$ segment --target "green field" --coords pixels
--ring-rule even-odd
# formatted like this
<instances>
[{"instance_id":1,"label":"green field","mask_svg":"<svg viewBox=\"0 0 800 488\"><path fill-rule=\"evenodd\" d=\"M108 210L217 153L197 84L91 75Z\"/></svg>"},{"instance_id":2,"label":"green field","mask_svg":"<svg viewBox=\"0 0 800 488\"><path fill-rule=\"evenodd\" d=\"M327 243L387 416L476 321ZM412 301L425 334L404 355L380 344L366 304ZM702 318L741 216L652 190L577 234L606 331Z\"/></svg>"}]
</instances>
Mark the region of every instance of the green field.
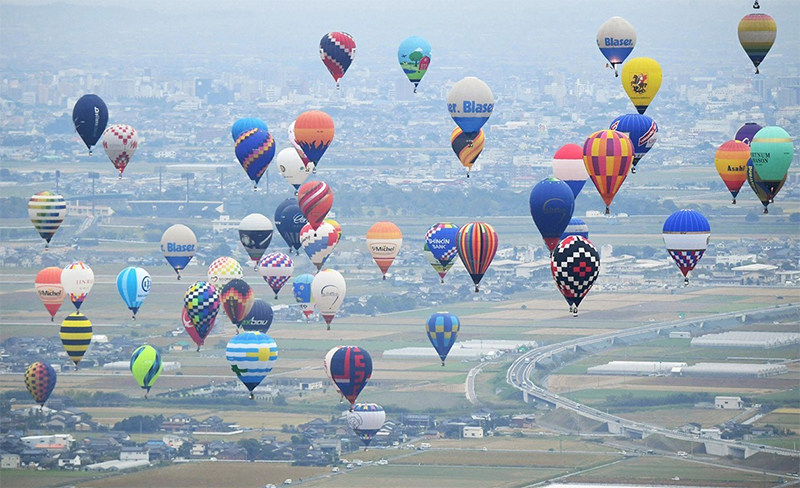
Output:
<instances>
[{"instance_id":1,"label":"green field","mask_svg":"<svg viewBox=\"0 0 800 488\"><path fill-rule=\"evenodd\" d=\"M53 471L15 470L4 469L0 471L0 484L5 488L50 488L71 485L104 477L106 475L97 473L77 471L55 470Z\"/></svg>"}]
</instances>

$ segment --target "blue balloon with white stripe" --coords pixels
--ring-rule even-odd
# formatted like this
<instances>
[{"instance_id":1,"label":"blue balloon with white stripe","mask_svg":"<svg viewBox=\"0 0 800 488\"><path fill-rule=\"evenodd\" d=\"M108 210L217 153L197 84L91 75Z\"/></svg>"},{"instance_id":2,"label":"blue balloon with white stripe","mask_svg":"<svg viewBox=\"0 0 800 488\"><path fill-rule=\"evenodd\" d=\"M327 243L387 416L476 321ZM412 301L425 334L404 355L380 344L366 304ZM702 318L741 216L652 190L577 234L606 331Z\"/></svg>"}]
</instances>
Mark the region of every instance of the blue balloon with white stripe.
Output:
<instances>
[{"instance_id":1,"label":"blue balloon with white stripe","mask_svg":"<svg viewBox=\"0 0 800 488\"><path fill-rule=\"evenodd\" d=\"M610 125L610 129L628 135L634 147L634 155L631 172L636 174L636 165L649 151L653 147L657 141L658 135L658 127L655 121L647 115L638 114L628 114L617 117Z\"/></svg>"},{"instance_id":2,"label":"blue balloon with white stripe","mask_svg":"<svg viewBox=\"0 0 800 488\"><path fill-rule=\"evenodd\" d=\"M227 344L226 357L230 364L232 370L247 388L250 392L250 400L254 399L253 391L263 380L272 369L278 355L278 349L274 340L268 335L258 332L246 332L235 336Z\"/></svg>"},{"instance_id":3,"label":"blue balloon with white stripe","mask_svg":"<svg viewBox=\"0 0 800 488\"><path fill-rule=\"evenodd\" d=\"M439 312L430 316L426 324L426 330L429 339L433 346L436 350L442 362L444 367L446 358L456 341L458 332L460 329L460 320L456 315L446 312Z\"/></svg>"},{"instance_id":4,"label":"blue balloon with white stripe","mask_svg":"<svg viewBox=\"0 0 800 488\"><path fill-rule=\"evenodd\" d=\"M147 271L138 267L127 267L120 272L117 278L117 288L119 293L126 305L133 313L133 318L135 321L135 316L149 292L151 287L151 277Z\"/></svg>"},{"instance_id":5,"label":"blue balloon with white stripe","mask_svg":"<svg viewBox=\"0 0 800 488\"><path fill-rule=\"evenodd\" d=\"M562 240L568 236L575 235L580 236L586 239L590 238L587 224L583 220L579 218L573 217L570 221L564 232L562 233L561 238Z\"/></svg>"}]
</instances>

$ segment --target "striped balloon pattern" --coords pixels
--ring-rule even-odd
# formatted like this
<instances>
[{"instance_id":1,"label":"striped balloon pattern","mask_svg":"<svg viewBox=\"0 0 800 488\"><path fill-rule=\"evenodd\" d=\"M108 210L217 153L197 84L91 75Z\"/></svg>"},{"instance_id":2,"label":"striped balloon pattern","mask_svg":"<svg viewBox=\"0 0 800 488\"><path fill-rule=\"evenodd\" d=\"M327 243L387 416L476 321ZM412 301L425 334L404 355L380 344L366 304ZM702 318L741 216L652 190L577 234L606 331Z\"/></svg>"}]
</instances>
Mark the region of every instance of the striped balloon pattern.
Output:
<instances>
[{"instance_id":1,"label":"striped balloon pattern","mask_svg":"<svg viewBox=\"0 0 800 488\"><path fill-rule=\"evenodd\" d=\"M152 281L148 272L142 268L136 267L129 267L122 270L117 277L117 287L119 293L126 305L133 314L133 319L150 291Z\"/></svg>"},{"instance_id":2,"label":"striped balloon pattern","mask_svg":"<svg viewBox=\"0 0 800 488\"><path fill-rule=\"evenodd\" d=\"M272 289L275 294L276 300L279 292L285 284L291 277L293 273L294 265L292 259L285 254L277 252L265 255L259 262L259 273Z\"/></svg>"},{"instance_id":3,"label":"striped balloon pattern","mask_svg":"<svg viewBox=\"0 0 800 488\"><path fill-rule=\"evenodd\" d=\"M567 144L558 149L554 155L552 162L553 172L555 177L565 182L571 189L575 198L579 195L589 176L583 161L583 151L582 147L576 144Z\"/></svg>"},{"instance_id":4,"label":"striped balloon pattern","mask_svg":"<svg viewBox=\"0 0 800 488\"><path fill-rule=\"evenodd\" d=\"M235 336L229 341L226 351L226 358L231 365L231 369L250 392L250 399L254 399L253 391L264 379L272 369L278 356L278 347L274 340L268 335L258 332L246 332Z\"/></svg>"},{"instance_id":5,"label":"striped balloon pattern","mask_svg":"<svg viewBox=\"0 0 800 488\"><path fill-rule=\"evenodd\" d=\"M631 168L634 154L633 146L629 137L622 133L612 130L602 130L594 133L586 139L583 149L583 157L586 170L606 205L606 214L610 213L609 207L614 197L625 180Z\"/></svg>"},{"instance_id":6,"label":"striped balloon pattern","mask_svg":"<svg viewBox=\"0 0 800 488\"><path fill-rule=\"evenodd\" d=\"M257 185L264 173L265 173L275 154L276 149L274 140L269 132L255 128L246 131L239 135L235 143L235 153L240 164L248 176L254 184L254 190L257 189Z\"/></svg>"},{"instance_id":7,"label":"striped balloon pattern","mask_svg":"<svg viewBox=\"0 0 800 488\"><path fill-rule=\"evenodd\" d=\"M746 180L746 169L747 163L750 158L750 146L737 140L730 140L721 145L717 150L715 154L715 165L718 172L723 181L733 198L732 203L736 205L736 199L742 186Z\"/></svg>"},{"instance_id":8,"label":"striped balloon pattern","mask_svg":"<svg viewBox=\"0 0 800 488\"><path fill-rule=\"evenodd\" d=\"M479 284L490 265L497 251L499 242L497 234L491 225L483 222L470 222L459 229L457 240L457 247L459 256L475 285L475 292L479 292Z\"/></svg>"},{"instance_id":9,"label":"striped balloon pattern","mask_svg":"<svg viewBox=\"0 0 800 488\"><path fill-rule=\"evenodd\" d=\"M756 69L756 74L759 74L759 66L765 58L775 41L777 32L777 26L773 18L767 14L755 13L751 13L742 18L738 26L738 35L740 43Z\"/></svg>"},{"instance_id":10,"label":"striped balloon pattern","mask_svg":"<svg viewBox=\"0 0 800 488\"><path fill-rule=\"evenodd\" d=\"M333 193L329 185L321 181L305 182L298 191L297 199L300 210L314 230L318 229L332 207L334 199Z\"/></svg>"},{"instance_id":11,"label":"striped balloon pattern","mask_svg":"<svg viewBox=\"0 0 800 488\"><path fill-rule=\"evenodd\" d=\"M132 126L121 124L115 124L108 127L103 134L103 147L108 157L114 166L119 172L120 179L125 169L134 155L138 147L138 136L136 131Z\"/></svg>"},{"instance_id":12,"label":"striped balloon pattern","mask_svg":"<svg viewBox=\"0 0 800 488\"><path fill-rule=\"evenodd\" d=\"M35 194L30 198L28 206L29 216L36 230L46 242L45 248L47 249L51 240L65 218L67 211L67 207L64 198L49 191L45 191Z\"/></svg>"},{"instance_id":13,"label":"striped balloon pattern","mask_svg":"<svg viewBox=\"0 0 800 488\"><path fill-rule=\"evenodd\" d=\"M199 281L193 284L186 292L184 298L184 306L192 325L201 341L198 347L203 344L204 340L210 333L214 326L215 322L221 303L220 296L215 286L209 282Z\"/></svg>"},{"instance_id":14,"label":"striped balloon pattern","mask_svg":"<svg viewBox=\"0 0 800 488\"><path fill-rule=\"evenodd\" d=\"M684 283L688 286L688 273L693 270L707 248L711 232L709 221L700 212L689 209L682 209L669 216L663 225L662 234L668 252L680 269L685 279Z\"/></svg>"},{"instance_id":15,"label":"striped balloon pattern","mask_svg":"<svg viewBox=\"0 0 800 488\"><path fill-rule=\"evenodd\" d=\"M311 172L315 172L320 160L334 139L335 129L334 122L330 115L324 112L316 110L301 113L294 122L294 142L300 149L299 153L302 152L301 159L305 156L312 165Z\"/></svg>"},{"instance_id":16,"label":"striped balloon pattern","mask_svg":"<svg viewBox=\"0 0 800 488\"><path fill-rule=\"evenodd\" d=\"M60 337L63 345L69 357L77 367L84 356L90 345L93 334L92 324L84 315L79 312L75 312L67 316L62 323L60 331Z\"/></svg>"},{"instance_id":17,"label":"striped balloon pattern","mask_svg":"<svg viewBox=\"0 0 800 488\"><path fill-rule=\"evenodd\" d=\"M460 320L456 315L446 312L438 312L430 316L426 324L426 331L430 341L440 358L443 366L445 365L445 360L449 352L456 341L458 333L460 329Z\"/></svg>"},{"instance_id":18,"label":"striped balloon pattern","mask_svg":"<svg viewBox=\"0 0 800 488\"><path fill-rule=\"evenodd\" d=\"M34 399L35 402L43 406L56 386L57 378L56 372L50 364L44 361L32 363L26 370L24 377L26 387Z\"/></svg>"},{"instance_id":19,"label":"striped balloon pattern","mask_svg":"<svg viewBox=\"0 0 800 488\"><path fill-rule=\"evenodd\" d=\"M133 376L141 388L146 390L145 398L147 398L147 394L162 371L162 359L160 354L156 349L149 345L143 345L136 349L133 353L130 360L130 369Z\"/></svg>"},{"instance_id":20,"label":"striped balloon pattern","mask_svg":"<svg viewBox=\"0 0 800 488\"><path fill-rule=\"evenodd\" d=\"M220 299L224 310L230 321L238 327L247 316L252 308L254 303L255 297L252 289L243 279L233 279L222 288L220 295Z\"/></svg>"},{"instance_id":21,"label":"striped balloon pattern","mask_svg":"<svg viewBox=\"0 0 800 488\"><path fill-rule=\"evenodd\" d=\"M312 228L310 224L306 224L301 231L300 238L304 250L319 272L327 259L335 249L339 241L339 234L333 226L324 221L316 231Z\"/></svg>"},{"instance_id":22,"label":"striped balloon pattern","mask_svg":"<svg viewBox=\"0 0 800 488\"><path fill-rule=\"evenodd\" d=\"M458 249L457 244L459 228L457 225L449 222L441 222L435 224L429 228L425 235L424 252L429 255L428 260L433 268L439 274L442 284L444 281L444 277L453 265L458 254Z\"/></svg>"},{"instance_id":23,"label":"striped balloon pattern","mask_svg":"<svg viewBox=\"0 0 800 488\"><path fill-rule=\"evenodd\" d=\"M402 244L402 232L394 223L385 221L375 223L367 232L366 237L366 243L371 255L383 274L383 279L386 280L386 274L400 251Z\"/></svg>"},{"instance_id":24,"label":"striped balloon pattern","mask_svg":"<svg viewBox=\"0 0 800 488\"><path fill-rule=\"evenodd\" d=\"M61 278L63 270L58 267L49 267L40 271L35 278L35 287L37 294L45 307L51 316L51 321L53 321L55 315L62 304L66 294L65 294Z\"/></svg>"},{"instance_id":25,"label":"striped balloon pattern","mask_svg":"<svg viewBox=\"0 0 800 488\"><path fill-rule=\"evenodd\" d=\"M787 179L788 173L782 179L777 186L768 186L758 174L754 168L752 160L747 161L746 172L747 182L762 204L764 208L764 214L769 214L768 205L772 202L772 198L777 195L784 185Z\"/></svg>"},{"instance_id":26,"label":"striped balloon pattern","mask_svg":"<svg viewBox=\"0 0 800 488\"><path fill-rule=\"evenodd\" d=\"M462 165L467 168L467 178L475 162L480 155L485 145L485 135L481 128L478 132L478 134L471 139L472 135L467 135L457 126L451 134L451 146Z\"/></svg>"},{"instance_id":27,"label":"striped balloon pattern","mask_svg":"<svg viewBox=\"0 0 800 488\"><path fill-rule=\"evenodd\" d=\"M331 32L324 35L321 40L319 46L320 57L335 81L338 89L339 86L339 80L343 77L353 61L355 55L356 45L352 36L344 32Z\"/></svg>"},{"instance_id":28,"label":"striped balloon pattern","mask_svg":"<svg viewBox=\"0 0 800 488\"><path fill-rule=\"evenodd\" d=\"M331 377L340 393L353 405L370 378L372 373L373 367L371 356L366 350L357 346L346 346L335 350L331 356L328 365Z\"/></svg>"},{"instance_id":29,"label":"striped balloon pattern","mask_svg":"<svg viewBox=\"0 0 800 488\"><path fill-rule=\"evenodd\" d=\"M561 237L561 241L562 240L571 235L575 235L580 236L586 239L589 237L589 232L587 224L580 218L572 217L569 223Z\"/></svg>"}]
</instances>

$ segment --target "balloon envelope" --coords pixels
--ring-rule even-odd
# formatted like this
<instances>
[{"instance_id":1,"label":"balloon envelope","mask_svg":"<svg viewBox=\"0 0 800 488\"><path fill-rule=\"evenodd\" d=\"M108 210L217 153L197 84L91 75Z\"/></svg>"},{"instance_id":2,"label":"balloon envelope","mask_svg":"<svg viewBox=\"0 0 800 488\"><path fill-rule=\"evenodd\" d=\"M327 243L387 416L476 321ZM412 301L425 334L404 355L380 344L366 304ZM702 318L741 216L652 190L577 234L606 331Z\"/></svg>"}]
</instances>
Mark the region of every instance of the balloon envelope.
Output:
<instances>
[{"instance_id":1,"label":"balloon envelope","mask_svg":"<svg viewBox=\"0 0 800 488\"><path fill-rule=\"evenodd\" d=\"M628 114L616 118L610 125L610 129L623 133L629 137L634 149L634 153L631 171L635 173L636 167L638 163L649 151L657 141L658 126L650 117L640 114Z\"/></svg>"},{"instance_id":2,"label":"balloon envelope","mask_svg":"<svg viewBox=\"0 0 800 488\"><path fill-rule=\"evenodd\" d=\"M346 346L335 350L330 359L329 367L332 379L343 396L353 405L360 393L366 385L372 373L372 360L370 354L365 350L357 346Z\"/></svg>"},{"instance_id":3,"label":"balloon envelope","mask_svg":"<svg viewBox=\"0 0 800 488\"><path fill-rule=\"evenodd\" d=\"M274 316L272 306L266 301L258 298L254 300L251 310L250 311L240 325L246 331L266 333L269 329L273 321Z\"/></svg>"},{"instance_id":4,"label":"balloon envelope","mask_svg":"<svg viewBox=\"0 0 800 488\"><path fill-rule=\"evenodd\" d=\"M662 80L662 71L659 63L650 58L641 57L632 59L625 64L622 71L621 82L626 93L640 114L644 113L656 95L660 88Z\"/></svg>"},{"instance_id":5,"label":"balloon envelope","mask_svg":"<svg viewBox=\"0 0 800 488\"><path fill-rule=\"evenodd\" d=\"M83 262L77 261L67 266L63 269L61 277L64 290L78 311L82 304L87 297L93 286L94 282L94 274L91 268Z\"/></svg>"},{"instance_id":6,"label":"balloon envelope","mask_svg":"<svg viewBox=\"0 0 800 488\"><path fill-rule=\"evenodd\" d=\"M243 278L243 271L242 267L238 261L230 257L220 257L213 261L209 266L207 273L208 281L216 287L220 289L230 282L231 280Z\"/></svg>"},{"instance_id":7,"label":"balloon envelope","mask_svg":"<svg viewBox=\"0 0 800 488\"><path fill-rule=\"evenodd\" d=\"M205 339L210 333L214 326L221 302L219 293L213 284L203 281L199 281L191 285L184 296L184 305L187 317L189 318L200 340L198 347L202 345Z\"/></svg>"},{"instance_id":8,"label":"balloon envelope","mask_svg":"<svg viewBox=\"0 0 800 488\"><path fill-rule=\"evenodd\" d=\"M253 213L248 215L240 222L238 230L240 241L251 259L256 262L261 258L271 242L274 230L272 222L265 216L259 213Z\"/></svg>"},{"instance_id":9,"label":"balloon envelope","mask_svg":"<svg viewBox=\"0 0 800 488\"><path fill-rule=\"evenodd\" d=\"M334 199L333 193L331 189L325 182L319 181L312 181L302 185L298 191L297 198L298 205L308 222L314 230L318 229L321 224L332 207Z\"/></svg>"},{"instance_id":10,"label":"balloon envelope","mask_svg":"<svg viewBox=\"0 0 800 488\"><path fill-rule=\"evenodd\" d=\"M57 378L56 370L46 361L38 361L31 364L26 370L24 377L26 387L34 399L36 403L43 405L47 400L56 386Z\"/></svg>"},{"instance_id":11,"label":"balloon envelope","mask_svg":"<svg viewBox=\"0 0 800 488\"><path fill-rule=\"evenodd\" d=\"M259 118L248 117L239 119L232 125L231 133L234 144L242 133L254 129L260 129L266 132L269 132L267 124Z\"/></svg>"},{"instance_id":12,"label":"balloon envelope","mask_svg":"<svg viewBox=\"0 0 800 488\"><path fill-rule=\"evenodd\" d=\"M735 140L743 142L749 146L751 145L752 140L758 131L762 129L762 126L756 123L746 123L738 129L736 133L734 138Z\"/></svg>"},{"instance_id":13,"label":"balloon envelope","mask_svg":"<svg viewBox=\"0 0 800 488\"><path fill-rule=\"evenodd\" d=\"M47 243L46 248L66 216L67 212L67 208L66 203L63 197L48 191L44 191L36 194L31 197L28 205L29 217L36 230Z\"/></svg>"},{"instance_id":14,"label":"balloon envelope","mask_svg":"<svg viewBox=\"0 0 800 488\"><path fill-rule=\"evenodd\" d=\"M367 232L366 237L367 246L371 255L381 270L385 280L386 274L399 252L402 245L402 232L393 222L383 221L374 224Z\"/></svg>"},{"instance_id":15,"label":"balloon envelope","mask_svg":"<svg viewBox=\"0 0 800 488\"><path fill-rule=\"evenodd\" d=\"M491 90L486 83L475 77L466 77L458 82L452 87L447 96L447 102L448 110L453 119L462 131L475 138L478 132L488 120L493 110L495 101Z\"/></svg>"},{"instance_id":16,"label":"balloon envelope","mask_svg":"<svg viewBox=\"0 0 800 488\"><path fill-rule=\"evenodd\" d=\"M220 293L220 300L224 310L230 321L238 327L251 311L255 299L252 288L242 279L233 279L224 285Z\"/></svg>"},{"instance_id":17,"label":"balloon envelope","mask_svg":"<svg viewBox=\"0 0 800 488\"><path fill-rule=\"evenodd\" d=\"M309 222L301 211L296 198L288 198L278 205L274 216L275 226L290 249L298 250L301 246L300 235L301 229Z\"/></svg>"},{"instance_id":18,"label":"balloon envelope","mask_svg":"<svg viewBox=\"0 0 800 488\"><path fill-rule=\"evenodd\" d=\"M773 18L767 14L755 13L751 13L742 18L738 26L738 35L740 43L756 69L756 74L759 73L759 66L768 53L775 41L777 32L777 26Z\"/></svg>"},{"instance_id":19,"label":"balloon envelope","mask_svg":"<svg viewBox=\"0 0 800 488\"><path fill-rule=\"evenodd\" d=\"M304 316L308 319L313 314L312 293L311 287L314 277L312 274L303 274L296 277L293 282L293 291L295 299L299 306Z\"/></svg>"},{"instance_id":20,"label":"balloon envelope","mask_svg":"<svg viewBox=\"0 0 800 488\"><path fill-rule=\"evenodd\" d=\"M418 36L412 36L405 39L399 46L397 55L400 66L411 83L414 84L414 92L425 74L429 66L431 58L431 45L424 39Z\"/></svg>"},{"instance_id":21,"label":"balloon envelope","mask_svg":"<svg viewBox=\"0 0 800 488\"><path fill-rule=\"evenodd\" d=\"M455 260L458 255L458 237L459 227L453 223L447 222L443 222L432 225L425 234L425 247L433 259L430 263L443 282L445 275L453 265Z\"/></svg>"},{"instance_id":22,"label":"balloon envelope","mask_svg":"<svg viewBox=\"0 0 800 488\"><path fill-rule=\"evenodd\" d=\"M554 177L550 177L541 181L532 189L529 199L530 213L548 249L552 252L560 239L570 220L574 211L574 196L572 191L566 183Z\"/></svg>"},{"instance_id":23,"label":"balloon envelope","mask_svg":"<svg viewBox=\"0 0 800 488\"><path fill-rule=\"evenodd\" d=\"M117 277L117 289L126 306L133 312L134 318L150 290L152 282L149 273L144 269L137 267L127 267L120 272Z\"/></svg>"},{"instance_id":24,"label":"balloon envelope","mask_svg":"<svg viewBox=\"0 0 800 488\"><path fill-rule=\"evenodd\" d=\"M300 237L303 248L313 264L320 270L339 242L339 234L333 226L327 222L323 222L317 230L313 229L310 224L306 224L301 231Z\"/></svg>"},{"instance_id":25,"label":"balloon envelope","mask_svg":"<svg viewBox=\"0 0 800 488\"><path fill-rule=\"evenodd\" d=\"M252 392L263 380L272 369L278 356L278 347L274 340L268 335L258 332L244 332L233 337L229 342L226 349L226 358L231 365L231 369L251 393L250 398L254 398Z\"/></svg>"},{"instance_id":26,"label":"balloon envelope","mask_svg":"<svg viewBox=\"0 0 800 488\"><path fill-rule=\"evenodd\" d=\"M251 129L240 134L235 143L235 153L240 164L248 176L254 183L255 188L266 171L275 154L275 144L273 139L269 132L259 129Z\"/></svg>"},{"instance_id":27,"label":"balloon envelope","mask_svg":"<svg viewBox=\"0 0 800 488\"><path fill-rule=\"evenodd\" d=\"M82 96L76 103L73 109L72 117L75 129L91 153L91 147L96 144L105 130L108 120L108 110L105 103L99 96L92 94L88 94Z\"/></svg>"},{"instance_id":28,"label":"balloon envelope","mask_svg":"<svg viewBox=\"0 0 800 488\"><path fill-rule=\"evenodd\" d=\"M138 135L135 129L129 125L119 124L115 124L108 127L103 134L103 147L108 157L114 166L119 172L120 179L122 174L137 150L139 142Z\"/></svg>"},{"instance_id":29,"label":"balloon envelope","mask_svg":"<svg viewBox=\"0 0 800 488\"><path fill-rule=\"evenodd\" d=\"M551 272L559 290L570 306L570 311L577 316L579 306L582 300L590 290L599 273L600 263L600 256L596 249L589 240L577 235L573 235L561 240L551 256Z\"/></svg>"},{"instance_id":30,"label":"balloon envelope","mask_svg":"<svg viewBox=\"0 0 800 488\"><path fill-rule=\"evenodd\" d=\"M313 165L307 166L303 161L301 157L294 148L284 148L278 154L276 158L276 163L281 174L296 190L305 182L314 166Z\"/></svg>"},{"instance_id":31,"label":"balloon envelope","mask_svg":"<svg viewBox=\"0 0 800 488\"><path fill-rule=\"evenodd\" d=\"M462 262L470 275L475 285L475 291L478 292L478 286L493 259L498 247L498 237L493 227L486 223L482 222L472 222L460 227L457 238L457 249Z\"/></svg>"},{"instance_id":32,"label":"balloon envelope","mask_svg":"<svg viewBox=\"0 0 800 488\"><path fill-rule=\"evenodd\" d=\"M63 270L57 267L49 267L40 271L35 278L35 287L37 294L45 307L51 316L51 322L59 309L65 297L65 294L61 278Z\"/></svg>"},{"instance_id":33,"label":"balloon envelope","mask_svg":"<svg viewBox=\"0 0 800 488\"><path fill-rule=\"evenodd\" d=\"M746 144L737 140L731 140L721 145L717 150L715 154L715 166L721 178L733 197L733 203L736 204L736 198L742 186L746 180L746 169L747 163L750 158L750 147Z\"/></svg>"},{"instance_id":34,"label":"balloon envelope","mask_svg":"<svg viewBox=\"0 0 800 488\"><path fill-rule=\"evenodd\" d=\"M146 390L148 393L162 371L162 359L160 354L156 349L149 345L143 345L136 349L131 356L130 367L133 376L141 388Z\"/></svg>"},{"instance_id":35,"label":"balloon envelope","mask_svg":"<svg viewBox=\"0 0 800 488\"><path fill-rule=\"evenodd\" d=\"M464 133L460 128L456 127L451 134L451 146L453 150L463 166L467 168L468 175L472 167L484 148L485 142L485 136L483 131L479 130L477 135Z\"/></svg>"},{"instance_id":36,"label":"balloon envelope","mask_svg":"<svg viewBox=\"0 0 800 488\"><path fill-rule=\"evenodd\" d=\"M567 227L561 237L562 240L568 236L573 235L578 235L588 240L589 235L588 226L581 218L572 217Z\"/></svg>"},{"instance_id":37,"label":"balloon envelope","mask_svg":"<svg viewBox=\"0 0 800 488\"><path fill-rule=\"evenodd\" d=\"M752 160L749 160L746 167L747 179L749 185L757 197L764 207L764 213L768 213L768 206L771 202L771 199L775 197L782 188L786 181L788 174L784 176L777 186L771 188L767 186L754 169Z\"/></svg>"},{"instance_id":38,"label":"balloon envelope","mask_svg":"<svg viewBox=\"0 0 800 488\"><path fill-rule=\"evenodd\" d=\"M364 444L368 446L376 433L383 427L386 417L384 409L379 405L371 403L356 403L348 413L347 418L347 422L350 427Z\"/></svg>"},{"instance_id":39,"label":"balloon envelope","mask_svg":"<svg viewBox=\"0 0 800 488\"><path fill-rule=\"evenodd\" d=\"M586 139L584 144L583 153L585 167L596 188L606 205L606 212L608 215L611 202L625 180L632 165L633 155L633 145L627 135L613 130L606 130L596 132Z\"/></svg>"},{"instance_id":40,"label":"balloon envelope","mask_svg":"<svg viewBox=\"0 0 800 488\"><path fill-rule=\"evenodd\" d=\"M446 312L438 312L430 316L426 324L426 331L430 341L440 358L443 366L446 358L451 348L455 344L460 327L460 320L456 315Z\"/></svg>"},{"instance_id":41,"label":"balloon envelope","mask_svg":"<svg viewBox=\"0 0 800 488\"><path fill-rule=\"evenodd\" d=\"M90 346L91 340L93 335L91 322L83 315L79 311L72 314L68 315L62 323L60 331L60 337L65 350L72 361L77 366Z\"/></svg>"},{"instance_id":42,"label":"balloon envelope","mask_svg":"<svg viewBox=\"0 0 800 488\"><path fill-rule=\"evenodd\" d=\"M294 124L294 132L295 142L300 148L303 153L308 159L316 167L327 149L333 141L335 131L333 119L327 113L317 110L313 110L302 113L298 116Z\"/></svg>"},{"instance_id":43,"label":"balloon envelope","mask_svg":"<svg viewBox=\"0 0 800 488\"><path fill-rule=\"evenodd\" d=\"M193 257L195 253L197 245L197 240L195 235L190 228L182 224L174 224L166 230L162 236L161 243L161 250L165 258L175 271L180 279L180 271L186 267Z\"/></svg>"},{"instance_id":44,"label":"balloon envelope","mask_svg":"<svg viewBox=\"0 0 800 488\"><path fill-rule=\"evenodd\" d=\"M599 29L596 37L597 45L601 52L608 61L611 66L615 68L625 60L634 48L636 43L636 33L634 28L629 22L622 18L615 16L603 23Z\"/></svg>"},{"instance_id":45,"label":"balloon envelope","mask_svg":"<svg viewBox=\"0 0 800 488\"><path fill-rule=\"evenodd\" d=\"M259 273L272 289L274 291L276 300L279 292L292 275L294 267L292 259L285 254L277 252L268 254L261 258L259 262Z\"/></svg>"},{"instance_id":46,"label":"balloon envelope","mask_svg":"<svg viewBox=\"0 0 800 488\"><path fill-rule=\"evenodd\" d=\"M680 269L685 278L695 266L707 248L710 237L710 226L708 221L699 211L684 209L676 212L669 216L663 225L662 234L668 252ZM688 284L688 277L684 283Z\"/></svg>"},{"instance_id":47,"label":"balloon envelope","mask_svg":"<svg viewBox=\"0 0 800 488\"><path fill-rule=\"evenodd\" d=\"M328 70L338 85L339 80L343 77L351 64L354 58L356 47L354 39L347 32L330 32L323 36L320 42L319 47L320 57Z\"/></svg>"},{"instance_id":48,"label":"balloon envelope","mask_svg":"<svg viewBox=\"0 0 800 488\"><path fill-rule=\"evenodd\" d=\"M314 278L311 284L312 299L316 304L321 315L330 329L330 324L341 305L346 295L346 283L345 279L338 271L330 269L326 269L319 272Z\"/></svg>"},{"instance_id":49,"label":"balloon envelope","mask_svg":"<svg viewBox=\"0 0 800 488\"><path fill-rule=\"evenodd\" d=\"M750 156L755 170L768 190L769 197L773 199L781 182L786 175L793 159L794 145L790 136L783 128L775 126L769 126L761 129L753 138L750 148Z\"/></svg>"},{"instance_id":50,"label":"balloon envelope","mask_svg":"<svg viewBox=\"0 0 800 488\"><path fill-rule=\"evenodd\" d=\"M586 169L583 159L583 151L582 147L576 144L567 144L558 149L553 158L552 164L554 176L563 181L571 188L574 198L577 198L589 176Z\"/></svg>"}]
</instances>

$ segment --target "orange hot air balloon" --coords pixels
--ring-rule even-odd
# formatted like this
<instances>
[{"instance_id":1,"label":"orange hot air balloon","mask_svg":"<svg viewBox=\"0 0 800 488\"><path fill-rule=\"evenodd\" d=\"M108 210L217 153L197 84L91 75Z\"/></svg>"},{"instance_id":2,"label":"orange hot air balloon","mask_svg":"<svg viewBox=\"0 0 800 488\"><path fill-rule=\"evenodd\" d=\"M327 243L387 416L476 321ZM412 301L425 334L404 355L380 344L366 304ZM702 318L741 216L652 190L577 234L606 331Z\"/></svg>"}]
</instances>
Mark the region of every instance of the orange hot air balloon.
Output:
<instances>
[{"instance_id":1,"label":"orange hot air balloon","mask_svg":"<svg viewBox=\"0 0 800 488\"><path fill-rule=\"evenodd\" d=\"M736 140L730 140L721 145L717 150L715 156L715 166L720 176L733 197L732 203L736 205L736 198L740 190L747 178L747 163L750 158L750 146L743 142Z\"/></svg>"},{"instance_id":2,"label":"orange hot air balloon","mask_svg":"<svg viewBox=\"0 0 800 488\"><path fill-rule=\"evenodd\" d=\"M53 321L55 315L59 309L65 297L64 289L61 282L62 268L56 267L47 267L39 272L35 279L35 289L40 299L51 316L51 321Z\"/></svg>"},{"instance_id":3,"label":"orange hot air balloon","mask_svg":"<svg viewBox=\"0 0 800 488\"><path fill-rule=\"evenodd\" d=\"M303 113L297 117L294 127L294 133L295 141L301 149L310 162L314 162L315 168L311 171L316 172L316 167L319 163L319 161L333 140L335 131L333 119L326 113L318 110L311 110Z\"/></svg>"},{"instance_id":4,"label":"orange hot air balloon","mask_svg":"<svg viewBox=\"0 0 800 488\"><path fill-rule=\"evenodd\" d=\"M383 273L383 279L386 280L386 274L399 252L402 245L402 233L396 225L387 221L383 221L375 224L369 229L366 235L366 239L369 250L373 258Z\"/></svg>"},{"instance_id":5,"label":"orange hot air balloon","mask_svg":"<svg viewBox=\"0 0 800 488\"><path fill-rule=\"evenodd\" d=\"M631 141L627 135L613 130L602 130L594 133L586 139L583 149L584 164L589 175L606 205L605 213L610 214L609 206L629 173L633 161L634 149Z\"/></svg>"}]
</instances>

